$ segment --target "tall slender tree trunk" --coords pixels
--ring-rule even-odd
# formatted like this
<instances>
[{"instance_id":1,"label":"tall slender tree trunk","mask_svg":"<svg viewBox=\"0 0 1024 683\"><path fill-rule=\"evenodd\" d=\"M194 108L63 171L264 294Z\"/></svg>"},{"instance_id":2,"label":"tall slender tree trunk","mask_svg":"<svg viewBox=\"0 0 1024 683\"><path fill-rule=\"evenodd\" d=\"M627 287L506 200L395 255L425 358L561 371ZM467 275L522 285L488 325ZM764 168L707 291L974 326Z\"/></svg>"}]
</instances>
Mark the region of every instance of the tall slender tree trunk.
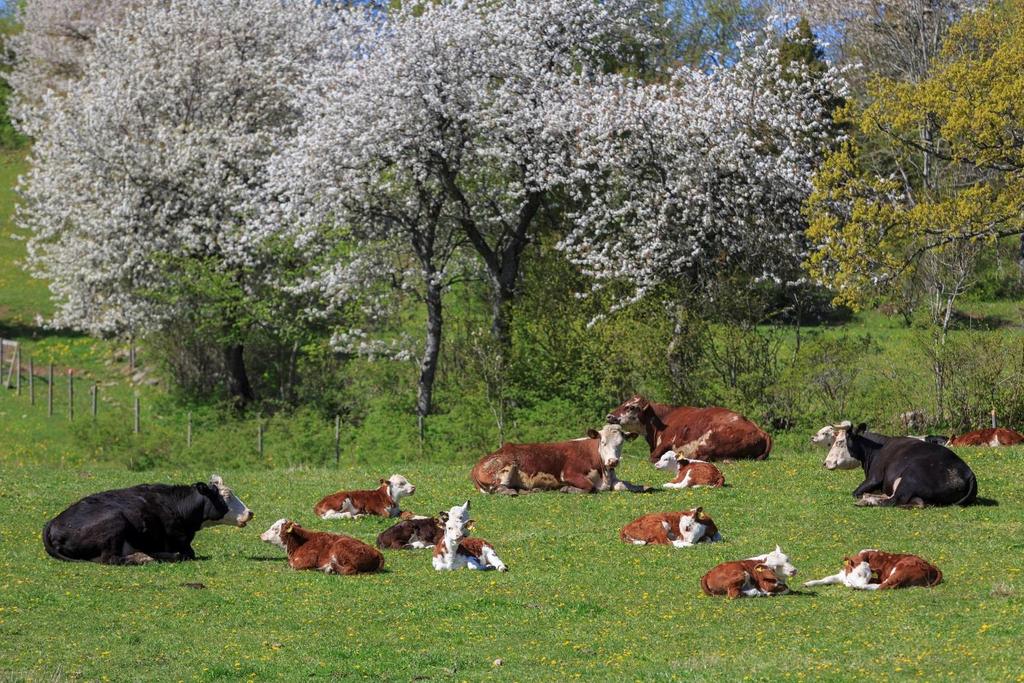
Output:
<instances>
[{"instance_id":1,"label":"tall slender tree trunk","mask_svg":"<svg viewBox=\"0 0 1024 683\"><path fill-rule=\"evenodd\" d=\"M426 338L418 382L417 411L422 436L423 421L433 408L432 397L441 344L443 319L442 314L442 284L434 282L427 285L426 302L428 316L427 321Z\"/></svg>"},{"instance_id":2,"label":"tall slender tree trunk","mask_svg":"<svg viewBox=\"0 0 1024 683\"><path fill-rule=\"evenodd\" d=\"M244 357L244 348L242 344L228 345L225 350L225 363L228 375L228 390L229 394L239 408L243 408L254 399L255 395L248 377Z\"/></svg>"}]
</instances>

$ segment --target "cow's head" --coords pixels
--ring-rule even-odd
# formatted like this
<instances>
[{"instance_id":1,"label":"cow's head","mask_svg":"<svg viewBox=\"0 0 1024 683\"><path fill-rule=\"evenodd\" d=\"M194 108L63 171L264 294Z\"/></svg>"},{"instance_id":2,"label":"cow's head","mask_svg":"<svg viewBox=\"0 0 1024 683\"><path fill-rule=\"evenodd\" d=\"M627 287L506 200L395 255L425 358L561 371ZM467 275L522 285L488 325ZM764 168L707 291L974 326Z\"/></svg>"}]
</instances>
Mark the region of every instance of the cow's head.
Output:
<instances>
[{"instance_id":1,"label":"cow's head","mask_svg":"<svg viewBox=\"0 0 1024 683\"><path fill-rule=\"evenodd\" d=\"M474 524L474 520L469 518L470 501L466 500L463 505L458 505L454 506L447 512L440 512L439 518L444 527L444 532L445 540L449 542L456 543L460 541L467 536Z\"/></svg>"},{"instance_id":2,"label":"cow's head","mask_svg":"<svg viewBox=\"0 0 1024 683\"><path fill-rule=\"evenodd\" d=\"M785 577L794 577L797 573L797 569L791 563L789 558L781 549L778 544L773 551L765 555L761 560L765 564L769 566L778 576L780 583L785 583Z\"/></svg>"},{"instance_id":3,"label":"cow's head","mask_svg":"<svg viewBox=\"0 0 1024 683\"><path fill-rule=\"evenodd\" d=\"M278 520L268 529L259 536L261 540L286 550L285 536L290 532L294 526L293 522L285 518L282 518Z\"/></svg>"},{"instance_id":4,"label":"cow's head","mask_svg":"<svg viewBox=\"0 0 1024 683\"><path fill-rule=\"evenodd\" d=\"M659 460L654 463L654 468L667 470L671 474L677 474L681 466L689 463L684 459L680 459L675 452L670 450L664 453Z\"/></svg>"},{"instance_id":5,"label":"cow's head","mask_svg":"<svg viewBox=\"0 0 1024 683\"><path fill-rule=\"evenodd\" d=\"M223 503L223 508L217 504L218 512L223 512L219 517L206 519L201 526L205 527L216 525L230 525L243 527L254 517L254 513L236 496L230 488L226 486L219 475L213 474L207 486L215 492L215 496ZM201 486L197 484L197 489Z\"/></svg>"},{"instance_id":6,"label":"cow's head","mask_svg":"<svg viewBox=\"0 0 1024 683\"><path fill-rule=\"evenodd\" d=\"M587 436L592 439L599 439L598 450L603 465L608 468L613 468L617 466L621 458L621 451L624 443L637 437L636 433L626 433L623 427L617 424L606 424L600 430L588 429Z\"/></svg>"},{"instance_id":7,"label":"cow's head","mask_svg":"<svg viewBox=\"0 0 1024 683\"><path fill-rule=\"evenodd\" d=\"M816 432L811 438L811 444L827 448L833 444L836 434L836 428L832 425L826 425Z\"/></svg>"},{"instance_id":8,"label":"cow's head","mask_svg":"<svg viewBox=\"0 0 1024 683\"><path fill-rule=\"evenodd\" d=\"M871 581L872 571L868 562L862 561L858 563L854 563L850 558L847 558L844 568L845 577L844 580L845 585L849 587L860 588L868 585Z\"/></svg>"},{"instance_id":9,"label":"cow's head","mask_svg":"<svg viewBox=\"0 0 1024 683\"><path fill-rule=\"evenodd\" d=\"M863 423L854 429L849 420L834 426L835 434L834 440L823 464L828 470L841 469L855 469L861 465L861 461L852 455L850 449L852 436L863 434L867 427Z\"/></svg>"},{"instance_id":10,"label":"cow's head","mask_svg":"<svg viewBox=\"0 0 1024 683\"><path fill-rule=\"evenodd\" d=\"M707 530L707 522L710 522L710 517L703 511L702 507L698 507L685 513L680 517L679 524L679 539L686 543L694 544L704 536Z\"/></svg>"},{"instance_id":11,"label":"cow's head","mask_svg":"<svg viewBox=\"0 0 1024 683\"><path fill-rule=\"evenodd\" d=\"M758 589L766 593L775 593L784 591L786 588L786 582L780 578L770 565L762 563L754 566L752 577Z\"/></svg>"},{"instance_id":12,"label":"cow's head","mask_svg":"<svg viewBox=\"0 0 1024 683\"><path fill-rule=\"evenodd\" d=\"M621 425L625 431L638 433L644 430L643 415L650 407L650 402L640 395L636 395L618 406L607 415L606 419L607 423Z\"/></svg>"},{"instance_id":13,"label":"cow's head","mask_svg":"<svg viewBox=\"0 0 1024 683\"><path fill-rule=\"evenodd\" d=\"M410 483L405 477L399 474L394 474L387 479L380 479L381 486L387 486L387 491L392 500L397 504L401 498L415 493L415 486Z\"/></svg>"}]
</instances>

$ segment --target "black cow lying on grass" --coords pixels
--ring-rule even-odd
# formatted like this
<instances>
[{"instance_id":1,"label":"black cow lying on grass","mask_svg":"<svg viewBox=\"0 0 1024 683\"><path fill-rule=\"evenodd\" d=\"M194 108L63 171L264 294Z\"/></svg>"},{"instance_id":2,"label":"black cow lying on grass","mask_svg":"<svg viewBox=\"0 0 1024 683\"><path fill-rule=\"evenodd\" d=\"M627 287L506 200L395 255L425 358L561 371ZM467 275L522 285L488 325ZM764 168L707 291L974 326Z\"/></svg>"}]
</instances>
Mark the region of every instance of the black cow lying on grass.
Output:
<instances>
[{"instance_id":1,"label":"black cow lying on grass","mask_svg":"<svg viewBox=\"0 0 1024 683\"><path fill-rule=\"evenodd\" d=\"M854 429L849 423L836 426L835 440L824 464L829 469L851 469L862 466L866 477L853 493L858 505L888 506L967 505L976 501L978 488L976 478L970 467L952 451L943 446L910 438L890 438L884 441L874 439L867 435L864 423Z\"/></svg>"},{"instance_id":2,"label":"black cow lying on grass","mask_svg":"<svg viewBox=\"0 0 1024 683\"><path fill-rule=\"evenodd\" d=\"M203 527L222 524L244 527L254 514L232 492L217 475L213 475L209 483L200 482L190 485L143 484L128 488L107 491L89 495L75 503L47 523L43 532L44 549L54 558L70 561L90 561L108 564L142 564L154 561L176 561L196 559L191 544L196 532Z\"/></svg>"}]
</instances>

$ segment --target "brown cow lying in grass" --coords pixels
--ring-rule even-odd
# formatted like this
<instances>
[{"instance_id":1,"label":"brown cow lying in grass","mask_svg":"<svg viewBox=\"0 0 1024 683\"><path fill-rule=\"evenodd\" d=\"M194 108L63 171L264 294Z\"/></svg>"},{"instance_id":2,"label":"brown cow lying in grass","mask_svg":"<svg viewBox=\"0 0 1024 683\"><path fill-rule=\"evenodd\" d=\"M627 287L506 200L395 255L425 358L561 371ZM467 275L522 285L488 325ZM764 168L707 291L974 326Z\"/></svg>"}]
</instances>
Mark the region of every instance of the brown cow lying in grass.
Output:
<instances>
[{"instance_id":1,"label":"brown cow lying in grass","mask_svg":"<svg viewBox=\"0 0 1024 683\"><path fill-rule=\"evenodd\" d=\"M378 535L376 542L378 547L384 549L412 549L433 548L444 536L444 524L436 517L413 517L401 521Z\"/></svg>"},{"instance_id":2,"label":"brown cow lying in grass","mask_svg":"<svg viewBox=\"0 0 1024 683\"><path fill-rule=\"evenodd\" d=\"M665 545L670 543L676 547L689 547L701 542L713 542L723 540L713 520L699 507L694 509L681 512L651 513L643 516L627 524L620 532L620 537L623 542L638 545Z\"/></svg>"},{"instance_id":3,"label":"brown cow lying in grass","mask_svg":"<svg viewBox=\"0 0 1024 683\"><path fill-rule=\"evenodd\" d=\"M987 428L952 437L949 442L949 446L984 446L997 447L1024 444L1024 434L1005 428Z\"/></svg>"},{"instance_id":4,"label":"brown cow lying in grass","mask_svg":"<svg viewBox=\"0 0 1024 683\"><path fill-rule=\"evenodd\" d=\"M736 561L719 564L701 578L701 588L706 595L713 596L725 595L730 598L772 596L788 592L785 583L780 583L779 578L773 570L766 564L753 561Z\"/></svg>"},{"instance_id":5,"label":"brown cow lying in grass","mask_svg":"<svg viewBox=\"0 0 1024 683\"><path fill-rule=\"evenodd\" d=\"M374 490L340 491L325 497L314 506L314 512L323 519L354 518L366 515L374 515L386 517L396 517L402 515L398 504L401 498L415 493L415 487L403 475L395 474L388 479L381 479L379 487Z\"/></svg>"},{"instance_id":6,"label":"brown cow lying in grass","mask_svg":"<svg viewBox=\"0 0 1024 683\"><path fill-rule=\"evenodd\" d=\"M606 418L609 423L621 425L627 432L643 433L650 448L650 462L655 464L666 451L673 450L682 457L711 461L731 459L766 459L772 448L772 437L743 415L721 407L704 407L676 406L654 403L641 396L635 396L611 411Z\"/></svg>"},{"instance_id":7,"label":"brown cow lying in grass","mask_svg":"<svg viewBox=\"0 0 1024 683\"><path fill-rule=\"evenodd\" d=\"M617 491L647 492L650 488L619 480L615 474L624 442L636 438L636 434L626 434L619 425L607 424L599 430L588 430L588 437L560 442L525 444L506 443L498 450L481 458L474 467L470 476L477 489L484 493L500 493L510 495L541 490L557 490L569 493L589 493L612 490Z\"/></svg>"},{"instance_id":8,"label":"brown cow lying in grass","mask_svg":"<svg viewBox=\"0 0 1024 683\"><path fill-rule=\"evenodd\" d=\"M805 586L841 584L851 588L865 590L874 590L900 588L916 586L933 587L942 581L942 573L938 568L917 555L888 553L872 549L865 549L850 557L844 558L843 569L837 574L817 580L805 582Z\"/></svg>"},{"instance_id":9,"label":"brown cow lying in grass","mask_svg":"<svg viewBox=\"0 0 1024 683\"><path fill-rule=\"evenodd\" d=\"M287 551L289 565L295 570L312 569L323 571L328 574L341 574L348 575L378 571L384 566L384 557L378 550L356 539L346 535L307 530L287 519L280 519L260 536L261 540L277 546Z\"/></svg>"}]
</instances>

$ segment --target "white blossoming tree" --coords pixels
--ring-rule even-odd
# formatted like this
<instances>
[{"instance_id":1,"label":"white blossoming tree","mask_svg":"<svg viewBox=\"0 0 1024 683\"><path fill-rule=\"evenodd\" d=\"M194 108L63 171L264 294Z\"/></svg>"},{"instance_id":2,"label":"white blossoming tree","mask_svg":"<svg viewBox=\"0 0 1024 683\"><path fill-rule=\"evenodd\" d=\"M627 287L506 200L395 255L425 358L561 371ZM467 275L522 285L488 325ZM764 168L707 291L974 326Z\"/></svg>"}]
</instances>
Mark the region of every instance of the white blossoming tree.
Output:
<instances>
[{"instance_id":1,"label":"white blossoming tree","mask_svg":"<svg viewBox=\"0 0 1024 683\"><path fill-rule=\"evenodd\" d=\"M230 394L243 402L253 397L242 354L248 332L275 313L272 301L288 268L280 249L268 244L252 227L258 223L266 161L302 124L302 112L293 106L294 88L304 80L311 64L345 54L344 32L335 30L334 14L309 5L271 0L176 0L143 7L95 35L81 77L67 83L67 96L46 95L24 127L36 140L31 157L32 166L23 183L19 221L31 231L28 262L36 275L49 280L57 309L52 323L98 334L137 334L163 330L183 321L208 326L223 346ZM279 305L276 312L288 316L288 306Z\"/></svg>"},{"instance_id":2,"label":"white blossoming tree","mask_svg":"<svg viewBox=\"0 0 1024 683\"><path fill-rule=\"evenodd\" d=\"M421 418L429 413L442 332L442 294L456 280L481 271L492 292L493 330L499 341L508 340L507 304L514 295L524 250L534 235L542 205L565 187L574 172L576 108L588 86L625 47L643 45L652 14L646 1L513 0L492 3L454 1L405 3L363 34L362 59L321 66L302 102L312 124L275 162L276 191L287 198L285 216L272 218L273 227L281 223L302 242L333 236L347 248L333 249L315 281L336 301L349 301L392 288L413 292L427 306L426 336L421 356L417 411Z\"/></svg>"},{"instance_id":3,"label":"white blossoming tree","mask_svg":"<svg viewBox=\"0 0 1024 683\"><path fill-rule=\"evenodd\" d=\"M574 185L575 223L558 247L601 287L612 282L627 282L632 292L619 305L635 302L663 283L685 282L698 289L718 272L738 268L755 279L784 282L801 278L799 266L807 251L801 205L811 190L810 177L835 135L829 109L843 89L842 75L832 68L812 77L802 64L781 64L779 36L769 35L756 42L749 35L735 62L704 71L681 67L663 82L639 85L617 77L593 90L590 101L583 107L577 177L584 181Z\"/></svg>"}]
</instances>

